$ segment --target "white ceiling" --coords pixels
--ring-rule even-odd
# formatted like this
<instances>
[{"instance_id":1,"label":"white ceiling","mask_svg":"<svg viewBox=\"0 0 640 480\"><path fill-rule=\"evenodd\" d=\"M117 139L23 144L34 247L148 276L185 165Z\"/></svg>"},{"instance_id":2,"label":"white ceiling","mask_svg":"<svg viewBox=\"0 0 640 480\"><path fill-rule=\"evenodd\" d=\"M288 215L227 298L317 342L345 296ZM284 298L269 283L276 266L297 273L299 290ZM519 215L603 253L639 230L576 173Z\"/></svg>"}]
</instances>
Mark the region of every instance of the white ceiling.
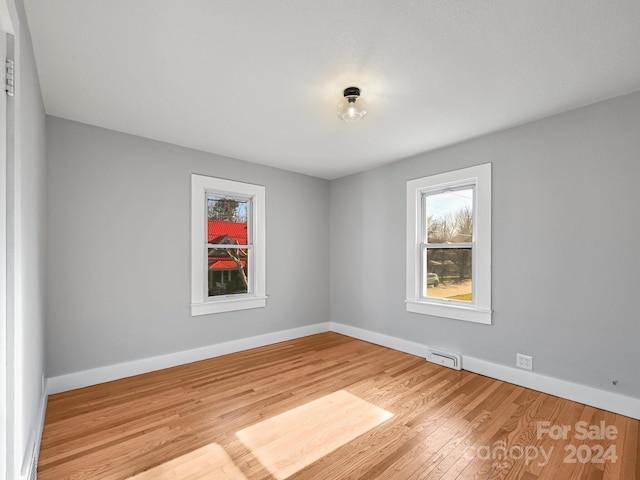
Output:
<instances>
[{"instance_id":1,"label":"white ceiling","mask_svg":"<svg viewBox=\"0 0 640 480\"><path fill-rule=\"evenodd\" d=\"M640 89L640 0L232 0L25 0L47 114L249 161L330 179ZM344 87L359 86L370 107L366 119L351 125L338 119L335 108Z\"/></svg>"}]
</instances>

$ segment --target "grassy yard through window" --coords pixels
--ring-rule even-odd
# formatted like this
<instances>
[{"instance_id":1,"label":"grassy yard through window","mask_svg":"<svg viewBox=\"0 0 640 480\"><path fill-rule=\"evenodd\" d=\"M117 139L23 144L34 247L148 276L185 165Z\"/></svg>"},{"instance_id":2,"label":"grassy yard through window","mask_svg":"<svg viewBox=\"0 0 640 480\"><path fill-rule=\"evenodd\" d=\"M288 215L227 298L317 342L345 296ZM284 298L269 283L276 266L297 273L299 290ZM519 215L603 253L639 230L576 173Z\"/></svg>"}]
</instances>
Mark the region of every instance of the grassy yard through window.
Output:
<instances>
[{"instance_id":1,"label":"grassy yard through window","mask_svg":"<svg viewBox=\"0 0 640 480\"><path fill-rule=\"evenodd\" d=\"M447 297L449 299L453 300L472 301L472 294L470 293L466 294L456 295L455 296Z\"/></svg>"},{"instance_id":2,"label":"grassy yard through window","mask_svg":"<svg viewBox=\"0 0 640 480\"><path fill-rule=\"evenodd\" d=\"M454 277L450 277L447 281L441 281L437 286L435 285L429 286L426 292L426 297L469 302L473 302L472 281L469 279L465 280L461 282L457 281L457 277L453 280Z\"/></svg>"}]
</instances>

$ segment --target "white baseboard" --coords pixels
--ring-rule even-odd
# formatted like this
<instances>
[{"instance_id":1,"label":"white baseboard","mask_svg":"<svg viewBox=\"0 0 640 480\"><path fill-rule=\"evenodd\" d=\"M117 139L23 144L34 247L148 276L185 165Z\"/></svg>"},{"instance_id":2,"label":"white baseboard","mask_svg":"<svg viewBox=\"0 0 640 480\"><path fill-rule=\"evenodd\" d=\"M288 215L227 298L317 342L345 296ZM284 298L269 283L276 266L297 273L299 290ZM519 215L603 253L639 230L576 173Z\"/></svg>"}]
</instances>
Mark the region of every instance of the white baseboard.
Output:
<instances>
[{"instance_id":1,"label":"white baseboard","mask_svg":"<svg viewBox=\"0 0 640 480\"><path fill-rule=\"evenodd\" d=\"M512 367L494 363L472 357L464 356L463 361L463 369L507 382L598 408L640 420L640 399L548 376Z\"/></svg>"},{"instance_id":2,"label":"white baseboard","mask_svg":"<svg viewBox=\"0 0 640 480\"><path fill-rule=\"evenodd\" d=\"M595 407L640 420L640 399L619 394L576 383L523 370L463 355L462 368L466 370L517 385ZM422 357L426 356L426 346L421 344L374 332L342 324L331 322L329 327L332 331L390 348Z\"/></svg>"},{"instance_id":3,"label":"white baseboard","mask_svg":"<svg viewBox=\"0 0 640 480\"><path fill-rule=\"evenodd\" d=\"M47 380L43 379L43 385L37 419L34 429L31 432L27 443L27 447L25 451L20 472L20 479L27 479L30 473L30 469L33 460L36 467L37 465L44 427L45 418L48 399Z\"/></svg>"},{"instance_id":4,"label":"white baseboard","mask_svg":"<svg viewBox=\"0 0 640 480\"><path fill-rule=\"evenodd\" d=\"M418 343L355 327L334 322L330 322L330 329L331 331L369 342L414 355L425 358L427 347Z\"/></svg>"},{"instance_id":5,"label":"white baseboard","mask_svg":"<svg viewBox=\"0 0 640 480\"><path fill-rule=\"evenodd\" d=\"M319 333L331 331L421 357L426 357L426 345L359 328L334 322L326 322L222 343L185 351L127 362L49 378L47 384L47 393L52 394L184 364ZM487 361L463 355L462 368L466 370L490 377L634 418L640 420L640 399L619 394Z\"/></svg>"},{"instance_id":6,"label":"white baseboard","mask_svg":"<svg viewBox=\"0 0 640 480\"><path fill-rule=\"evenodd\" d=\"M47 384L47 394L53 394L97 384L197 361L237 352L315 334L329 331L329 323L327 322L245 338L169 354L141 359L72 373L49 378Z\"/></svg>"}]
</instances>

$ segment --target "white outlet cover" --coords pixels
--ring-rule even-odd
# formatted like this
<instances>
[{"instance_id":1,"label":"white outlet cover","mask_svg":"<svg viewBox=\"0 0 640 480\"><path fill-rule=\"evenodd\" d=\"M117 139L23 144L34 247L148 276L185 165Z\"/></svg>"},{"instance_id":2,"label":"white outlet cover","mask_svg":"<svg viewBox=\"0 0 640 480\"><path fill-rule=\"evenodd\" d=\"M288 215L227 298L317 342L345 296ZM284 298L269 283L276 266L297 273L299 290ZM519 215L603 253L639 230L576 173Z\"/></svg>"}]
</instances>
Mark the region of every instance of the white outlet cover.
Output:
<instances>
[{"instance_id":1,"label":"white outlet cover","mask_svg":"<svg viewBox=\"0 0 640 480\"><path fill-rule=\"evenodd\" d=\"M533 369L533 357L521 354L517 354L516 357L516 367L532 371Z\"/></svg>"}]
</instances>

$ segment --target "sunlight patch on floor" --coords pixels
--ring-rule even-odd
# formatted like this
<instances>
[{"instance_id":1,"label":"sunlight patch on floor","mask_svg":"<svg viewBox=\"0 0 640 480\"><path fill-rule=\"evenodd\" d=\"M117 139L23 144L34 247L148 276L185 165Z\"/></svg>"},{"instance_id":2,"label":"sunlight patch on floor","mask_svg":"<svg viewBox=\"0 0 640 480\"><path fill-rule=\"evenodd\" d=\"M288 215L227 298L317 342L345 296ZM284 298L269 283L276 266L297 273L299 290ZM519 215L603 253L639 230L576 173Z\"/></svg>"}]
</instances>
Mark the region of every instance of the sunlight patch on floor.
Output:
<instances>
[{"instance_id":1,"label":"sunlight patch on floor","mask_svg":"<svg viewBox=\"0 0 640 480\"><path fill-rule=\"evenodd\" d=\"M238 468L230 457L220 445L213 443L169 461L131 477L126 480L248 480Z\"/></svg>"},{"instance_id":2,"label":"sunlight patch on floor","mask_svg":"<svg viewBox=\"0 0 640 480\"><path fill-rule=\"evenodd\" d=\"M382 423L394 415L345 391L340 390L239 431L236 434L239 439L263 465L279 480L283 480L357 437Z\"/></svg>"}]
</instances>

